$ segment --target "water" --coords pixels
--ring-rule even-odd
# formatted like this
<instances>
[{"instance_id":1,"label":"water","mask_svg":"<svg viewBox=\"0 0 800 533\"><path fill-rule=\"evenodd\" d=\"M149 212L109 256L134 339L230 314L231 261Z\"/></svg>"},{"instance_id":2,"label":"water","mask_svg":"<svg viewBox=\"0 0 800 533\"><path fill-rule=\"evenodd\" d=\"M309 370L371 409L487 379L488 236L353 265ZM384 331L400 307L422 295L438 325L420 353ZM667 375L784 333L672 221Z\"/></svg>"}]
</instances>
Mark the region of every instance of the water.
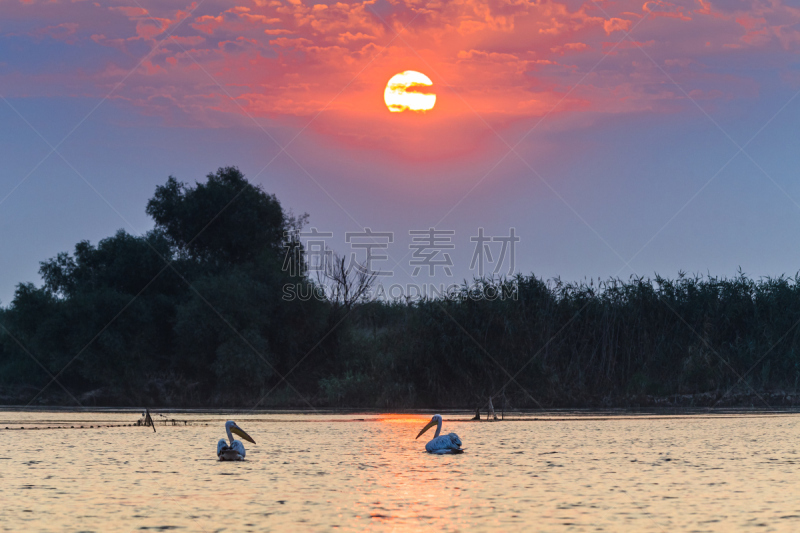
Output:
<instances>
[{"instance_id":1,"label":"water","mask_svg":"<svg viewBox=\"0 0 800 533\"><path fill-rule=\"evenodd\" d=\"M238 463L217 462L214 453L228 415L187 413L169 415L192 425L146 427L104 427L136 421L139 413L0 412L0 530L7 531L502 531L800 531L800 479L798 472L798 414L666 417L529 415L522 420L492 423L467 421L467 416L445 414L444 431L459 433L467 453L459 456L434 456L423 453L425 438L413 439L430 417L421 415L350 415L282 414L231 415L258 443L247 444L247 461Z\"/></svg>"}]
</instances>

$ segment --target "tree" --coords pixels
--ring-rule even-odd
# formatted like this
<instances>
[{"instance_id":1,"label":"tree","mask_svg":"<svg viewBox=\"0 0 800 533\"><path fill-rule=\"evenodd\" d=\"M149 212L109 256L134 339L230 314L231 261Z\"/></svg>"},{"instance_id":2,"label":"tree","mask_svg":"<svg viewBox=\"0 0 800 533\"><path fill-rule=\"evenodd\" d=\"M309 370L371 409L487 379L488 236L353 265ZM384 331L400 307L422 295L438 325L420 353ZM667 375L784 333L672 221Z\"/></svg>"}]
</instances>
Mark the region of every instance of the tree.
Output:
<instances>
[{"instance_id":1,"label":"tree","mask_svg":"<svg viewBox=\"0 0 800 533\"><path fill-rule=\"evenodd\" d=\"M252 261L265 251L280 255L287 219L276 196L265 193L259 186L249 183L236 167L224 167L209 175L205 183L196 183L193 188L170 176L165 185L157 187L154 197L147 204L147 213L156 221L156 227L164 233L179 254L184 254L193 259L221 266L225 264L237 264Z\"/></svg>"},{"instance_id":2,"label":"tree","mask_svg":"<svg viewBox=\"0 0 800 533\"><path fill-rule=\"evenodd\" d=\"M54 295L64 298L100 289L112 289L124 294L136 294L162 274L171 275L164 269L173 256L173 252L165 235L159 231L152 231L140 237L131 235L120 229L115 235L101 240L96 247L87 241L81 241L76 245L74 254L59 253L56 257L40 263L40 274L44 282L44 287ZM169 290L165 285L161 290Z\"/></svg>"},{"instance_id":3,"label":"tree","mask_svg":"<svg viewBox=\"0 0 800 533\"><path fill-rule=\"evenodd\" d=\"M377 278L377 274L371 271L364 265L357 263L348 267L346 263L346 258L332 252L329 259L325 261L323 270L318 271L318 280L320 284L327 287L329 292L329 299L333 306L333 318L338 318L338 309L342 308L348 313L356 303L364 302L368 299L370 290Z\"/></svg>"}]
</instances>

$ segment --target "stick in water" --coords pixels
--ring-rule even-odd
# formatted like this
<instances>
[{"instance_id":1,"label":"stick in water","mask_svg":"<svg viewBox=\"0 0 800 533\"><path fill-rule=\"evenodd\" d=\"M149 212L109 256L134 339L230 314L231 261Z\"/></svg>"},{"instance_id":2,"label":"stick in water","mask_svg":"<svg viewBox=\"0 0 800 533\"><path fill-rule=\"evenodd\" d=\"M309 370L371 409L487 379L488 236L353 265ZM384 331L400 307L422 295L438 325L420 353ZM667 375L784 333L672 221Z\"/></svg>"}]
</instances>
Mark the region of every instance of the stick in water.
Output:
<instances>
[{"instance_id":1,"label":"stick in water","mask_svg":"<svg viewBox=\"0 0 800 533\"><path fill-rule=\"evenodd\" d=\"M153 427L154 432L156 432L155 425L153 421L149 412L149 409L146 409L145 426L149 425Z\"/></svg>"}]
</instances>

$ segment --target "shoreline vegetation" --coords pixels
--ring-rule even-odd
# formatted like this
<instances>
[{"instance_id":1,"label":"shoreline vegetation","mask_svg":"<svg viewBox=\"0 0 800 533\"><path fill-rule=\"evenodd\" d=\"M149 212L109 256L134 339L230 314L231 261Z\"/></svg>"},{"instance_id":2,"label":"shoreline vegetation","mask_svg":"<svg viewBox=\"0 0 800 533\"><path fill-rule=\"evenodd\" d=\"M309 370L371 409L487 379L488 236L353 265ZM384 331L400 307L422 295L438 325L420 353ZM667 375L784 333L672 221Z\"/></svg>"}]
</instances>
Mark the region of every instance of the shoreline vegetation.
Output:
<instances>
[{"instance_id":1,"label":"shoreline vegetation","mask_svg":"<svg viewBox=\"0 0 800 533\"><path fill-rule=\"evenodd\" d=\"M737 277L689 276L594 280L571 283L522 274L511 278L474 280L442 296L415 301L381 301L367 298L375 276L347 270L338 255L321 277L309 275L298 233L307 219L285 210L276 197L249 183L235 167L225 167L191 186L170 177L146 205L156 227L140 237L121 230L95 245L83 240L72 251L41 262L42 285L19 283L12 301L0 309L0 404L47 406L274 409L278 408L381 409L486 409L490 396L495 410L573 408L727 407L782 408L800 405L800 276L752 279L741 273ZM286 285L314 290L320 298L285 300Z\"/></svg>"},{"instance_id":2,"label":"shoreline vegetation","mask_svg":"<svg viewBox=\"0 0 800 533\"><path fill-rule=\"evenodd\" d=\"M229 402L214 404L195 405L172 402L158 402L153 399L147 400L149 404L135 404L130 402L129 398L118 396L104 389L89 391L75 398L81 401L80 406L66 393L41 394L43 399L27 406L30 398L41 391L30 386L0 388L0 411L66 409L93 412L99 409L105 411L141 411L140 405L163 409L172 412L242 412L287 414L292 413L307 414L408 413L427 413L436 410L446 413L474 416L475 409L465 405L442 408L437 406L373 407L367 402L362 406L331 405L327 398L313 397L306 398L313 404L311 409L304 401L264 402L256 410L246 403L237 404ZM667 412L671 414L703 414L713 410L723 413L729 410L746 412L751 411L766 414L781 414L795 412L800 408L800 391L764 391L752 393L716 391L696 394L680 394L668 396L636 395L614 398L591 398L579 403L542 405L541 409L530 404L523 407L508 406L505 416L510 417L512 413L534 414L578 410L588 414L605 412L608 408L622 414L642 414ZM489 420L485 402L480 408L481 420ZM495 413L499 420L502 408L498 407Z\"/></svg>"}]
</instances>

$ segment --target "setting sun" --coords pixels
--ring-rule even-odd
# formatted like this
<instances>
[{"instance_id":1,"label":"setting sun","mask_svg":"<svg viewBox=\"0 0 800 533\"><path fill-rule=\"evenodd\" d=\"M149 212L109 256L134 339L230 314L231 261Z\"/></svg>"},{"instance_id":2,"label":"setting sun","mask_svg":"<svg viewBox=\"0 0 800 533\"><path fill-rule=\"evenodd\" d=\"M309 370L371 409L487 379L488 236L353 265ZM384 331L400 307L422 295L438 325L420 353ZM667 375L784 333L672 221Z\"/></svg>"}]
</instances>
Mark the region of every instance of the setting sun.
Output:
<instances>
[{"instance_id":1,"label":"setting sun","mask_svg":"<svg viewBox=\"0 0 800 533\"><path fill-rule=\"evenodd\" d=\"M395 75L387 83L384 94L384 100L390 112L402 112L408 110L416 112L424 112L430 110L434 107L437 95L419 92L415 89L422 87L428 87L432 85L432 81L425 75L419 72L413 71L405 71Z\"/></svg>"}]
</instances>

